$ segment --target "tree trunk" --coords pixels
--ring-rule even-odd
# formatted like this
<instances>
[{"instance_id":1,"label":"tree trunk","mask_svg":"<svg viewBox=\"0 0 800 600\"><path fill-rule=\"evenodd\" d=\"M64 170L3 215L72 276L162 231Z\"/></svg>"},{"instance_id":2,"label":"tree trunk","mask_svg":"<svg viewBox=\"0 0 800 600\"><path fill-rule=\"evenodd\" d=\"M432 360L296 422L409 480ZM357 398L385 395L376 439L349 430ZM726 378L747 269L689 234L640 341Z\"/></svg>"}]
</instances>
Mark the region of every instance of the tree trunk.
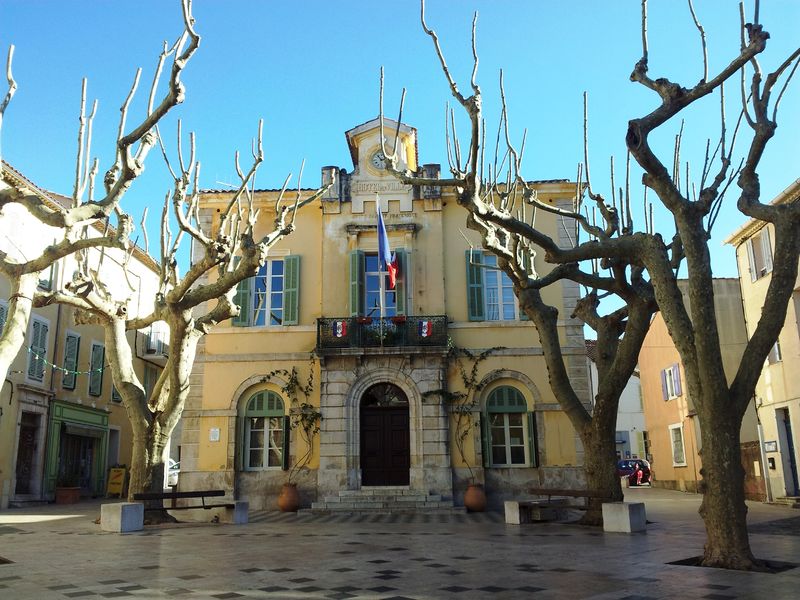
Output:
<instances>
[{"instance_id":1,"label":"tree trunk","mask_svg":"<svg viewBox=\"0 0 800 600\"><path fill-rule=\"evenodd\" d=\"M623 501L623 495L616 467L615 419L602 419L596 413L590 424L581 431L581 438L584 448L584 465L587 489L601 493L609 499L592 498L588 500L588 508L581 520L581 524L597 526L602 525L602 503L612 501Z\"/></svg>"},{"instance_id":2,"label":"tree trunk","mask_svg":"<svg viewBox=\"0 0 800 600\"><path fill-rule=\"evenodd\" d=\"M703 566L743 570L751 570L759 566L750 549L746 520L747 510L744 495L744 470L741 463L740 438L741 419L731 415L727 418L721 418L725 410L713 409L700 412L702 441L702 455L703 459L701 489L703 497L699 513L703 519L707 535L702 562Z\"/></svg>"},{"instance_id":3,"label":"tree trunk","mask_svg":"<svg viewBox=\"0 0 800 600\"><path fill-rule=\"evenodd\" d=\"M34 295L37 290L40 274L36 272L8 278L11 285L7 316L0 340L0 372L6 377L12 363L16 358L25 342L29 324Z\"/></svg>"}]
</instances>

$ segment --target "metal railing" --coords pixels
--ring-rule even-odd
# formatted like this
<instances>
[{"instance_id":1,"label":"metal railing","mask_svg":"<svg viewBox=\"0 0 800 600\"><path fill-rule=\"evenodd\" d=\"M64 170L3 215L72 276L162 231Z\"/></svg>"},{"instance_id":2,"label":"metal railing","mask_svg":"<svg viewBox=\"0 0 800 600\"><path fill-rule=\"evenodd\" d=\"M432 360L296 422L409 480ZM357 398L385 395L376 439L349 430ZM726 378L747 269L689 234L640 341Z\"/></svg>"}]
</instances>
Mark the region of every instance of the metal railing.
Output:
<instances>
[{"instance_id":1,"label":"metal railing","mask_svg":"<svg viewBox=\"0 0 800 600\"><path fill-rule=\"evenodd\" d=\"M369 317L338 317L317 319L317 347L320 350L354 348L404 347L426 347L447 346L447 315L434 315L432 316L404 316L377 318Z\"/></svg>"}]
</instances>

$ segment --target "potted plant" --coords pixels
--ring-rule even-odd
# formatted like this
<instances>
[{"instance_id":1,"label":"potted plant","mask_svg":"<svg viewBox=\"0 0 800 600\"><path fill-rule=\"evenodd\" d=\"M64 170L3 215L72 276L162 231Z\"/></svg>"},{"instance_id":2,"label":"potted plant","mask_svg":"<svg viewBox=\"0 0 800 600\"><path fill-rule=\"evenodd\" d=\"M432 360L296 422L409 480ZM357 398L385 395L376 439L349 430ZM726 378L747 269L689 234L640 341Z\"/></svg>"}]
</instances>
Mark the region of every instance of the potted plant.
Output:
<instances>
[{"instance_id":1,"label":"potted plant","mask_svg":"<svg viewBox=\"0 0 800 600\"><path fill-rule=\"evenodd\" d=\"M300 383L297 369L293 366L291 370L281 369L270 372L262 378L263 383L278 375L285 377L285 384L281 387L281 391L284 396L290 399L291 405L289 419L290 430L298 432L305 445L305 450L288 470L287 479L283 485L277 501L278 507L282 512L296 512L300 505L300 498L295 479L302 470L307 467L313 453L313 440L320 430L321 413L309 402L311 394L314 388L314 358L312 357L309 364L309 372L308 377L304 384Z\"/></svg>"},{"instance_id":2,"label":"potted plant","mask_svg":"<svg viewBox=\"0 0 800 600\"><path fill-rule=\"evenodd\" d=\"M295 479L302 469L306 468L311 458L313 451L313 440L320 430L320 422L322 415L314 406L307 402L299 402L294 399L290 416L290 430L297 431L305 446L305 451L295 461L288 472L287 479L278 498L278 507L283 512L296 512L300 505L300 498Z\"/></svg>"},{"instance_id":3,"label":"potted plant","mask_svg":"<svg viewBox=\"0 0 800 600\"><path fill-rule=\"evenodd\" d=\"M455 418L454 428L455 444L462 461L466 466L469 472L469 481L464 496L464 505L470 512L483 512L487 506L487 498L483 484L476 481L474 472L466 451L466 440L478 425L475 419L475 414L479 403L476 395L483 387L479 381L478 374L479 364L500 347L494 347L486 350L476 355L465 349L458 348L449 341L448 360L453 361L458 369L465 391L434 390L423 395L437 395L441 397ZM462 361L466 357L472 364L468 371Z\"/></svg>"},{"instance_id":4,"label":"potted plant","mask_svg":"<svg viewBox=\"0 0 800 600\"><path fill-rule=\"evenodd\" d=\"M77 473L62 473L58 479L55 490L55 504L71 504L79 502L81 489L79 485L79 479Z\"/></svg>"}]
</instances>

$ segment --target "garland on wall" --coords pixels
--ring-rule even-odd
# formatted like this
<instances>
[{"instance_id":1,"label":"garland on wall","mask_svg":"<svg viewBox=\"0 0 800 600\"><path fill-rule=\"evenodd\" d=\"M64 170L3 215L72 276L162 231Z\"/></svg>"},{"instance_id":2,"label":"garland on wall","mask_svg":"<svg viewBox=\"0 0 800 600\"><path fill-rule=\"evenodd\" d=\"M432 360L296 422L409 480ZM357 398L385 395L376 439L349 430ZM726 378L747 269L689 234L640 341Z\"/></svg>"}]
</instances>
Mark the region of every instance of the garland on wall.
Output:
<instances>
[{"instance_id":1,"label":"garland on wall","mask_svg":"<svg viewBox=\"0 0 800 600\"><path fill-rule=\"evenodd\" d=\"M96 369L91 369L87 371L73 370L61 367L47 360L45 356L38 354L38 351L34 350L31 346L27 346L28 353L38 360L41 360L45 367L49 367L55 370L60 371L68 375L90 375L97 372L103 372L106 368L110 366L110 362Z\"/></svg>"}]
</instances>

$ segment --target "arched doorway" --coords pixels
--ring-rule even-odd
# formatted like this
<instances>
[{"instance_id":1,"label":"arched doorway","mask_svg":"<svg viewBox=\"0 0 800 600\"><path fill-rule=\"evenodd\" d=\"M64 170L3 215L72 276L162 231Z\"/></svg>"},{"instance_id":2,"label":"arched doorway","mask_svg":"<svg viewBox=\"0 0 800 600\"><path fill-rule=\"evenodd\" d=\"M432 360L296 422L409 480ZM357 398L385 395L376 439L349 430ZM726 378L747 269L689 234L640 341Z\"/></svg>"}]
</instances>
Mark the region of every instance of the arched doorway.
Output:
<instances>
[{"instance_id":1,"label":"arched doorway","mask_svg":"<svg viewBox=\"0 0 800 600\"><path fill-rule=\"evenodd\" d=\"M360 435L361 483L365 486L384 486L409 485L410 452L409 435L409 404L405 394L398 386L388 383L381 383L369 387L361 398L360 415L361 430Z\"/></svg>"}]
</instances>

